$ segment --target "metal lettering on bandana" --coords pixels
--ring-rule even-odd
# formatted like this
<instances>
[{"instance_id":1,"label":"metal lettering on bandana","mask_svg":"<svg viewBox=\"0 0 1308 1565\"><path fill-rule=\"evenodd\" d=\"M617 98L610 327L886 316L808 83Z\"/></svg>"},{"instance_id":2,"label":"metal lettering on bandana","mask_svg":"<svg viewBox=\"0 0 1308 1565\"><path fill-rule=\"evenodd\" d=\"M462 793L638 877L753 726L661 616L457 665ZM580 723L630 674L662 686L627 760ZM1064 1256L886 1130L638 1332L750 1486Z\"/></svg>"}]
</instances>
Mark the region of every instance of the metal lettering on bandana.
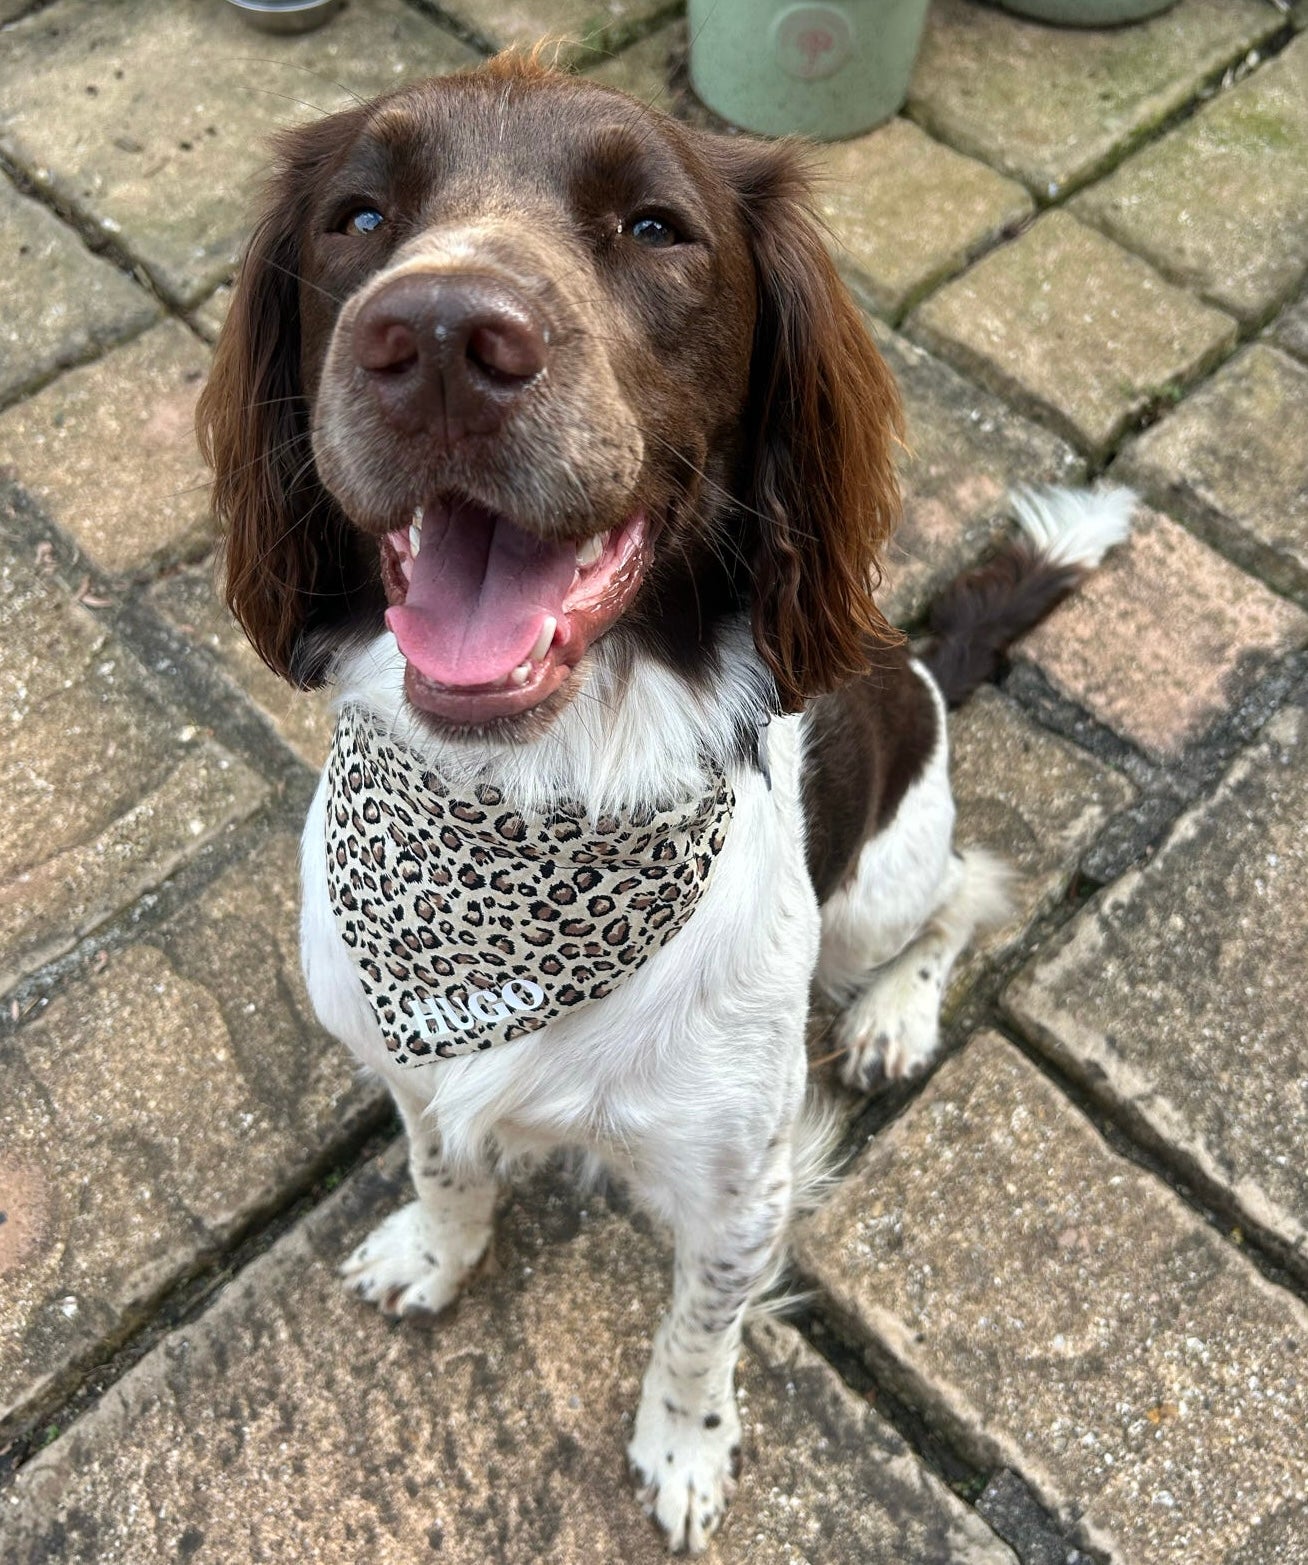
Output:
<instances>
[{"instance_id":1,"label":"metal lettering on bandana","mask_svg":"<svg viewBox=\"0 0 1308 1565\"><path fill-rule=\"evenodd\" d=\"M496 787L478 786L462 801L418 757L381 733L365 713L349 707L340 714L329 759L326 843L329 893L338 930L351 956L388 1048L398 1064L461 1056L512 1040L610 993L685 926L707 885L729 825L735 799L724 775L717 773L707 794L687 808L626 810L592 819L572 804L535 816L516 810Z\"/></svg>"}]
</instances>

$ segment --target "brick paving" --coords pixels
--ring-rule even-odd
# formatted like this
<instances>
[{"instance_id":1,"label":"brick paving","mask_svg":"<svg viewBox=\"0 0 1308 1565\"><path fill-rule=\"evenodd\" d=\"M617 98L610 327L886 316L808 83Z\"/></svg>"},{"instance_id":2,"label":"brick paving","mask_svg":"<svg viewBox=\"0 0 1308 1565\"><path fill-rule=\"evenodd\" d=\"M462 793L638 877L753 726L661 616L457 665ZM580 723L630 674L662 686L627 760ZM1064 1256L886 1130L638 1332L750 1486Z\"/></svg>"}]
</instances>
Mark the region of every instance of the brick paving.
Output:
<instances>
[{"instance_id":1,"label":"brick paving","mask_svg":"<svg viewBox=\"0 0 1308 1565\"><path fill-rule=\"evenodd\" d=\"M947 1060L925 1084L851 1110L844 1175L796 1241L808 1292L790 1323L755 1326L742 1365L746 1468L715 1552L723 1560L1009 1565L1297 1565L1308 1560L1308 1261L1305 820L1308 809L1308 144L1305 9L1259 0L1183 0L1154 21L1108 34L1042 28L975 0L935 0L906 114L869 135L816 153L834 254L866 308L904 391L906 521L889 557L882 601L911 630L949 577L994 546L1012 482L1110 476L1146 499L1136 538L1026 642L952 725L961 838L1004 852L1019 871L1012 918L961 965L946 1006ZM0 1L0 989L0 1559L66 1561L655 1560L661 1545L628 1493L622 1447L669 1262L662 1241L611 1198L540 1179L508 1211L491 1266L449 1318L428 1331L390 1328L338 1291L332 1268L358 1233L403 1196L387 1107L308 1017L295 958L295 838L330 725L323 701L282 688L244 645L213 590L212 528L189 426L270 130L366 93L549 34L576 67L702 120L684 85L685 25L665 0L354 0L327 29L292 40L251 34L219 3Z\"/></svg>"}]
</instances>

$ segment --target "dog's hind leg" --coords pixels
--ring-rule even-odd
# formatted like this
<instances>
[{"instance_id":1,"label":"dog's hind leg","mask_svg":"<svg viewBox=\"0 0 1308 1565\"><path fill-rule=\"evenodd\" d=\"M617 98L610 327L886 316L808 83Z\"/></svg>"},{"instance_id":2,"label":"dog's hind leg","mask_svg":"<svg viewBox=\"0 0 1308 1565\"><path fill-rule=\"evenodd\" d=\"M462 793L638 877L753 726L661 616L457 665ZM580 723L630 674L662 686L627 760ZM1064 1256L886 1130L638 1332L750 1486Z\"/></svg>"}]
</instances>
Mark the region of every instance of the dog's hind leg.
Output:
<instances>
[{"instance_id":1,"label":"dog's hind leg","mask_svg":"<svg viewBox=\"0 0 1308 1565\"><path fill-rule=\"evenodd\" d=\"M392 1214L357 1247L339 1269L350 1291L379 1306L384 1314L437 1313L451 1304L490 1246L499 1183L488 1169L470 1168L446 1159L438 1130L422 1115L426 1100L392 1089L408 1132L410 1172L418 1198Z\"/></svg>"},{"instance_id":2,"label":"dog's hind leg","mask_svg":"<svg viewBox=\"0 0 1308 1565\"><path fill-rule=\"evenodd\" d=\"M870 972L863 985L836 1024L836 1039L844 1054L839 1071L846 1084L864 1092L913 1075L928 1064L937 1051L940 1007L953 965L978 929L1000 922L1009 908L1007 889L1011 875L1007 865L982 850L973 849L953 855L940 902L921 931L897 957Z\"/></svg>"},{"instance_id":3,"label":"dog's hind leg","mask_svg":"<svg viewBox=\"0 0 1308 1565\"><path fill-rule=\"evenodd\" d=\"M936 742L918 777L905 792L891 820L863 844L854 872L824 905L817 984L842 1009L834 1037L843 1054L841 1078L857 1090L870 1090L923 1069L937 1050L939 1007L954 963L977 929L999 921L1007 910L1008 867L982 851L957 852L952 845L955 812L948 775L948 743L944 705L932 680L918 668L936 711Z\"/></svg>"}]
</instances>

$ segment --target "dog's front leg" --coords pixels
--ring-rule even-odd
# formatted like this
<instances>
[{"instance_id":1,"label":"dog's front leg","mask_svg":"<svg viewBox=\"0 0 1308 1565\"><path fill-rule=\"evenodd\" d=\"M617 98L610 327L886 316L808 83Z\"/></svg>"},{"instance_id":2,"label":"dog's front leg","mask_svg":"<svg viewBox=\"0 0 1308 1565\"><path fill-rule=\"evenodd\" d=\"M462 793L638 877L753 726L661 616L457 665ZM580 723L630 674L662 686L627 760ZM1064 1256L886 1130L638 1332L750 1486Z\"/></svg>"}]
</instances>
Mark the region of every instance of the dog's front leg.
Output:
<instances>
[{"instance_id":1,"label":"dog's front leg","mask_svg":"<svg viewBox=\"0 0 1308 1565\"><path fill-rule=\"evenodd\" d=\"M346 1260L340 1270L349 1288L361 1298L376 1303L385 1314L436 1313L450 1305L487 1250L491 1238L498 1185L490 1170L453 1164L445 1155L438 1130L423 1114L425 1099L392 1089L408 1133L410 1173L418 1198L389 1216Z\"/></svg>"},{"instance_id":2,"label":"dog's front leg","mask_svg":"<svg viewBox=\"0 0 1308 1565\"><path fill-rule=\"evenodd\" d=\"M739 1461L740 1431L733 1381L746 1305L773 1274L790 1206L792 1146L788 1131L773 1138L748 1177L723 1180L696 1209L675 1219L676 1256L673 1300L657 1331L628 1454L641 1485L640 1498L666 1532L671 1550L699 1553L717 1528L732 1493Z\"/></svg>"}]
</instances>

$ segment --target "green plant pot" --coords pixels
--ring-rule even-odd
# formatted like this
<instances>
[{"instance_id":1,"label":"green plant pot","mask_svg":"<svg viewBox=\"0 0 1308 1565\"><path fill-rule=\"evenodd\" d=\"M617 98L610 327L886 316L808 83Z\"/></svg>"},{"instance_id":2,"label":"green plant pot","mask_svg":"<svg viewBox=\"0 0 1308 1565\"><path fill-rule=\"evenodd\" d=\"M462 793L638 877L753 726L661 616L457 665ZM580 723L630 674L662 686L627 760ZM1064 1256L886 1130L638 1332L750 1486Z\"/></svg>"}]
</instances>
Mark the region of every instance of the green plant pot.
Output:
<instances>
[{"instance_id":1,"label":"green plant pot","mask_svg":"<svg viewBox=\"0 0 1308 1565\"><path fill-rule=\"evenodd\" d=\"M776 0L689 0L690 78L700 99L723 118L743 128L770 135L799 134L829 140L857 135L893 116L904 103L925 20L928 0L823 0L819 3L780 3Z\"/></svg>"},{"instance_id":2,"label":"green plant pot","mask_svg":"<svg viewBox=\"0 0 1308 1565\"><path fill-rule=\"evenodd\" d=\"M1037 20L1066 25L1092 27L1111 26L1145 19L1168 9L1177 0L998 0L1002 6L1011 11Z\"/></svg>"}]
</instances>

